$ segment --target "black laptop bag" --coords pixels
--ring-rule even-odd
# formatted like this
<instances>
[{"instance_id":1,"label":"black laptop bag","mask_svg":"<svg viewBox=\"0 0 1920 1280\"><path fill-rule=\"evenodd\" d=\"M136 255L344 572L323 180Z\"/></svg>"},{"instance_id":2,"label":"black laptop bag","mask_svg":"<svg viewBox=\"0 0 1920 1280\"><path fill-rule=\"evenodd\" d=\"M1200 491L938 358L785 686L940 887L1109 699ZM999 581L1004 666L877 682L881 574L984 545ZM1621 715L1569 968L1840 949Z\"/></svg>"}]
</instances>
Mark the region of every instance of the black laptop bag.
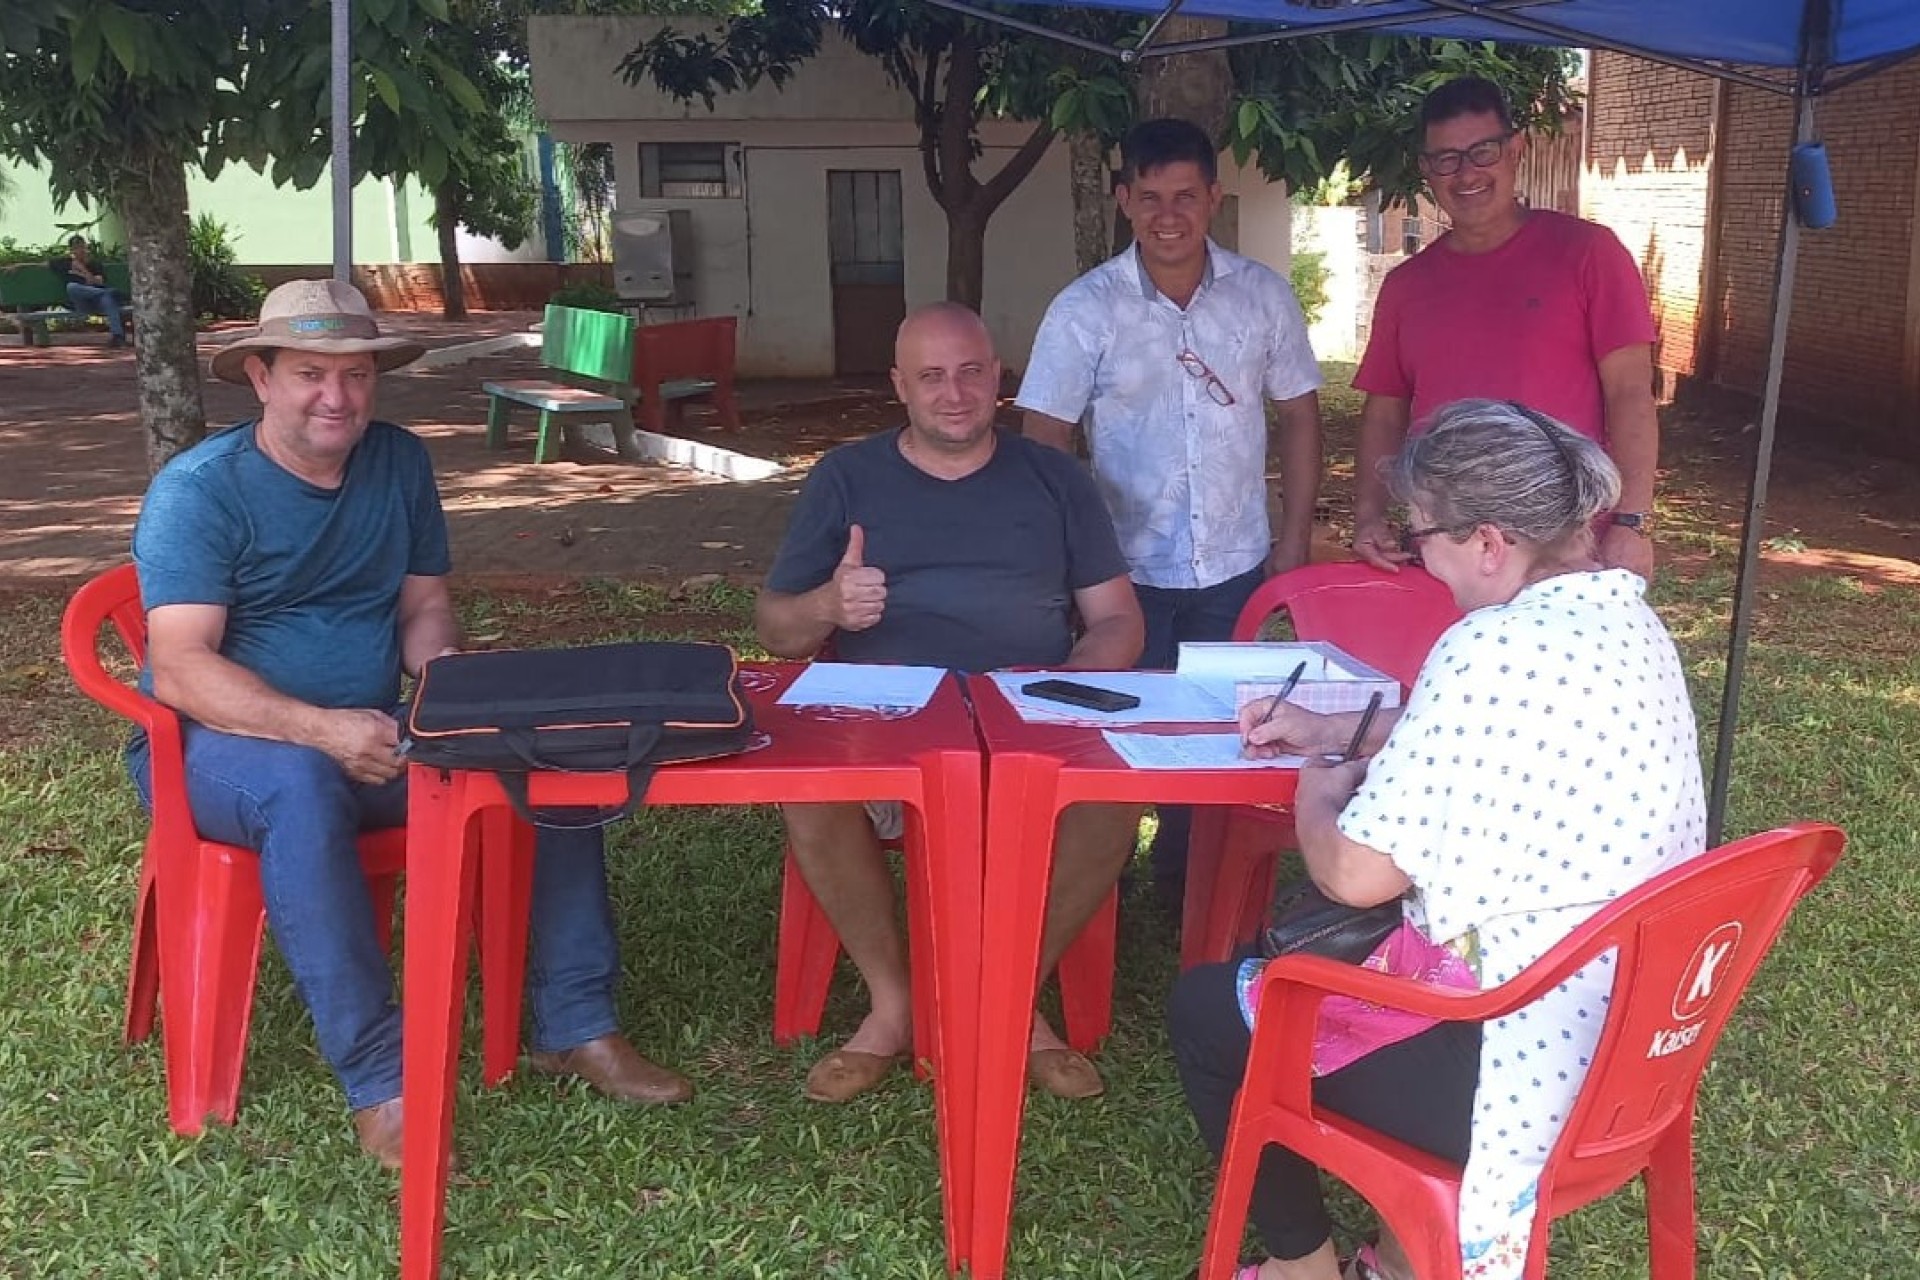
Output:
<instances>
[{"instance_id":1,"label":"black laptop bag","mask_svg":"<svg viewBox=\"0 0 1920 1280\"><path fill-rule=\"evenodd\" d=\"M672 642L633 642L571 648L487 651L444 655L425 664L406 714L407 756L412 762L496 773L517 811L539 825L570 827L605 825L641 804L657 765L720 756L744 750L753 732L750 709L741 689L735 655L723 644ZM530 771L627 772L630 782L627 803L611 810L529 810L526 778Z\"/></svg>"}]
</instances>

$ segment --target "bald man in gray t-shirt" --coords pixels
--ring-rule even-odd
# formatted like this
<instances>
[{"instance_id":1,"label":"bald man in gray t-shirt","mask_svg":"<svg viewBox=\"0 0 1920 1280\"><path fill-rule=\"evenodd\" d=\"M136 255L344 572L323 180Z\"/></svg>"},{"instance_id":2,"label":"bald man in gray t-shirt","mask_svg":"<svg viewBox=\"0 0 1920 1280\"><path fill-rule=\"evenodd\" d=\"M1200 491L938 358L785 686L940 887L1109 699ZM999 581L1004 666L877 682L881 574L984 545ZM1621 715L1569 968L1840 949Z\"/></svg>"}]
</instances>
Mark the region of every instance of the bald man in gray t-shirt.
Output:
<instances>
[{"instance_id":1,"label":"bald man in gray t-shirt","mask_svg":"<svg viewBox=\"0 0 1920 1280\"><path fill-rule=\"evenodd\" d=\"M1090 479L1070 457L994 428L1001 368L980 318L955 304L937 304L910 314L897 336L893 385L907 407L908 425L832 451L811 475L755 611L759 636L771 653L810 658L829 645L841 660L938 665L978 672L1011 665L1124 670L1137 660L1145 634L1139 607L1106 510ZM873 1087L907 1057L912 1045L912 1004L905 942L897 923L892 874L868 811L856 803L783 806L794 859L869 989L872 1008L852 1037L809 1071L805 1095L817 1101L844 1102ZM1139 806L1081 805L1060 819L1041 960L1044 975L1099 908L1132 851ZM1105 1088L1091 1063L1074 1051L1036 1014L1029 1067L1036 1084L1059 1097L1091 1097Z\"/></svg>"}]
</instances>

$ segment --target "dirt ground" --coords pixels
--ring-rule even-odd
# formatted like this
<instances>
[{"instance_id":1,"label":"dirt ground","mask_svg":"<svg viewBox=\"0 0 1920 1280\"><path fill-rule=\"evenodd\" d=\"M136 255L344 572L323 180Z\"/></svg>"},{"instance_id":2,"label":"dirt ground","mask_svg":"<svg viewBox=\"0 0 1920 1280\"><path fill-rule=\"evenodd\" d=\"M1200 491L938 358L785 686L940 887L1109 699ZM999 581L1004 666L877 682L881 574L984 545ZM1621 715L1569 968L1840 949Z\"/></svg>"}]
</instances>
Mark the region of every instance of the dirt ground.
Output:
<instances>
[{"instance_id":1,"label":"dirt ground","mask_svg":"<svg viewBox=\"0 0 1920 1280\"><path fill-rule=\"evenodd\" d=\"M462 363L383 376L377 412L420 433L434 457L450 524L456 565L461 574L560 576L752 575L769 563L805 464L825 448L885 420L891 395L881 381L747 383L740 388L745 432L726 432L696 403L684 414L686 434L750 454L796 463L799 469L759 483L730 483L664 464L634 464L587 445L570 448L565 461L533 466L533 412L521 410L507 450L495 454L484 447L485 379L540 377L538 353L524 349ZM0 584L18 586L53 579L81 579L124 559L147 476L131 354L105 347L102 335L59 335L53 347L0 346ZM408 332L434 349L525 329L539 318L531 313L483 313L457 326L415 314L382 316L386 328ZM204 399L210 425L240 421L256 409L250 390L207 380ZM200 335L203 360L233 334L229 331Z\"/></svg>"},{"instance_id":2,"label":"dirt ground","mask_svg":"<svg viewBox=\"0 0 1920 1280\"><path fill-rule=\"evenodd\" d=\"M772 558L806 466L824 449L898 421L898 407L883 380L742 383L743 433L726 432L697 406L687 413L683 434L789 464L781 474L761 482L728 482L662 464L635 464L588 446L575 446L561 463L533 465L531 413L502 453L485 450L483 379L540 376L537 354L523 349L458 364L388 375L381 381L379 413L420 433L434 457L449 518L457 573L524 580L616 576L677 582L703 573L756 582ZM123 560L147 476L131 354L106 348L103 335L70 334L49 347L0 346L0 589L82 579ZM1769 507L1770 562L1787 571L1836 571L1888 585L1920 586L1920 465L1813 448L1789 439L1778 452ZM1667 413L1663 492L1693 515L1736 530L1745 495L1752 435L1745 412L1732 410ZM481 313L457 325L423 315L385 314L382 324L437 347L524 330L538 318L531 313ZM1347 534L1352 433L1331 394L1330 470L1319 541L1331 553ZM241 420L255 408L249 390L208 381L205 402L210 424ZM201 335L203 359L232 335L231 330Z\"/></svg>"}]
</instances>

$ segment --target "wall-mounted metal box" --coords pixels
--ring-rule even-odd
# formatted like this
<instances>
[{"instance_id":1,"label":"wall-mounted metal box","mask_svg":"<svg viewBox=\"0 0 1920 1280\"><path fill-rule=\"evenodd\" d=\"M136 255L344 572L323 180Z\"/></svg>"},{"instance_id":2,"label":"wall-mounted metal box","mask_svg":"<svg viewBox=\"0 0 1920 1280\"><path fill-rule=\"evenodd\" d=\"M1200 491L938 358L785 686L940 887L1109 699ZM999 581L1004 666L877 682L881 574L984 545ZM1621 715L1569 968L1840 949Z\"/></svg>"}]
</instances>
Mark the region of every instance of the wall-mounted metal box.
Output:
<instances>
[{"instance_id":1,"label":"wall-mounted metal box","mask_svg":"<svg viewBox=\"0 0 1920 1280\"><path fill-rule=\"evenodd\" d=\"M615 290L621 300L656 306L685 306L693 302L691 217L687 210L661 210L640 212L615 212L612 219Z\"/></svg>"}]
</instances>

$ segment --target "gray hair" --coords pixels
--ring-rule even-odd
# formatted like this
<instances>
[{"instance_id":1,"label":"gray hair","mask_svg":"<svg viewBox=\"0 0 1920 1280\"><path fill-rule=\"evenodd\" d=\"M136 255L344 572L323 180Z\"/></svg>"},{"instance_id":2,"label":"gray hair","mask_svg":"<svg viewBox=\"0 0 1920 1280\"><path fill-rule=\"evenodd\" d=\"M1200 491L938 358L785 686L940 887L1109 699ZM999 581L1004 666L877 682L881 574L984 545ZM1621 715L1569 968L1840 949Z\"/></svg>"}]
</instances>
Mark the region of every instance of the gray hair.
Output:
<instances>
[{"instance_id":1,"label":"gray hair","mask_svg":"<svg viewBox=\"0 0 1920 1280\"><path fill-rule=\"evenodd\" d=\"M1475 399L1445 404L1431 416L1427 430L1412 439L1383 469L1386 484L1396 500L1415 503L1438 527L1462 533L1488 523L1517 539L1548 548L1589 536L1592 520L1618 504L1621 484L1618 469L1598 445L1546 415L1518 403Z\"/></svg>"}]
</instances>

